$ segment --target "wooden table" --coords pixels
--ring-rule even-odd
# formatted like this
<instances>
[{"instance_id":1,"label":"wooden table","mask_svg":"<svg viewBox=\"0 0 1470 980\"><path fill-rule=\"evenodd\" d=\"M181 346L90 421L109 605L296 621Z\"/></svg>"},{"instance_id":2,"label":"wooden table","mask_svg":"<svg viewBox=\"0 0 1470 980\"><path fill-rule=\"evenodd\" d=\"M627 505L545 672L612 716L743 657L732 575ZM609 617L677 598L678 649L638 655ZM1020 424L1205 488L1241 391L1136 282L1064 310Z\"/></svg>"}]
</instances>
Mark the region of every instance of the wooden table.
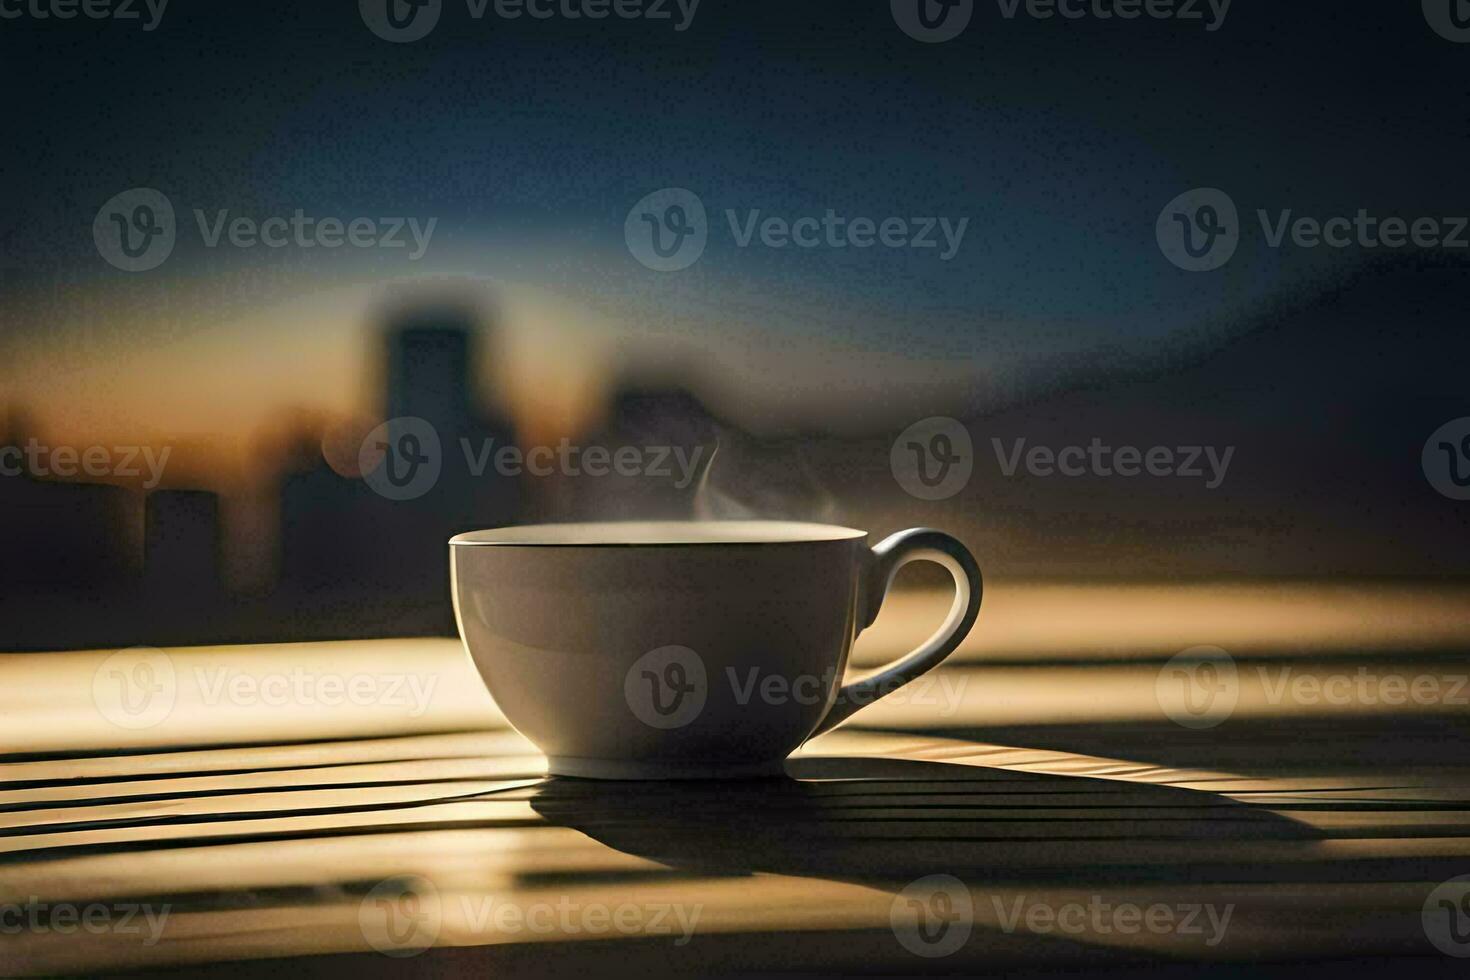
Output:
<instances>
[{"instance_id":1,"label":"wooden table","mask_svg":"<svg viewBox=\"0 0 1470 980\"><path fill-rule=\"evenodd\" d=\"M437 639L0 657L0 877L0 974L23 975L201 968L227 975L554 975L600 971L897 973L1266 972L1339 976L1349 960L1388 970L1463 976L1470 950L1470 903L1448 879L1470 874L1470 690L1449 691L1468 671L1464 595L1424 589L1367 589L1359 596L1276 588L1174 593L1176 632L1159 623L1157 591L1116 597L997 589L991 629L938 674L926 697L877 706L792 759L789 779L717 784L633 784L545 778L536 751L503 723L456 641ZM1239 680L1237 709L1213 728L1187 728L1170 719L1156 692L1164 653L1230 630ZM1400 705L1306 698L1300 677L1334 679L1437 678L1437 699ZM863 641L859 660L878 663L922 630L929 600L916 596ZM1077 642L1044 642L1027 603L1084 612L1052 619ZM166 694L167 710L117 699L119 677ZM1359 643L1333 639L1360 616Z\"/></svg>"}]
</instances>

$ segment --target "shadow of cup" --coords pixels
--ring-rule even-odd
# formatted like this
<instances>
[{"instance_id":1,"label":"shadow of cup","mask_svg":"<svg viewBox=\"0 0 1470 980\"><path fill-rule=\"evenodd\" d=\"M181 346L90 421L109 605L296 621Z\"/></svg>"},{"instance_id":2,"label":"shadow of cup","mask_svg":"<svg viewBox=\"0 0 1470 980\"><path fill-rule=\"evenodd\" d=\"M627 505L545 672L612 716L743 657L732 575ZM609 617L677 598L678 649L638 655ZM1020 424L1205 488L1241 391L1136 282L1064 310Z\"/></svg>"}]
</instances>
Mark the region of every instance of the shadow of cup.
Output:
<instances>
[{"instance_id":1,"label":"shadow of cup","mask_svg":"<svg viewBox=\"0 0 1470 980\"><path fill-rule=\"evenodd\" d=\"M614 849L693 873L735 875L758 872L817 877L885 887L929 874L948 873L978 883L1102 879L1112 883L1190 881L1208 865L1236 866L1252 843L1273 846L1321 839L1313 828L1269 810L1201 790L1081 776L1064 776L927 761L853 757L791 759L788 778L690 783L606 782L552 778L539 785L530 805L551 823L576 829Z\"/></svg>"}]
</instances>

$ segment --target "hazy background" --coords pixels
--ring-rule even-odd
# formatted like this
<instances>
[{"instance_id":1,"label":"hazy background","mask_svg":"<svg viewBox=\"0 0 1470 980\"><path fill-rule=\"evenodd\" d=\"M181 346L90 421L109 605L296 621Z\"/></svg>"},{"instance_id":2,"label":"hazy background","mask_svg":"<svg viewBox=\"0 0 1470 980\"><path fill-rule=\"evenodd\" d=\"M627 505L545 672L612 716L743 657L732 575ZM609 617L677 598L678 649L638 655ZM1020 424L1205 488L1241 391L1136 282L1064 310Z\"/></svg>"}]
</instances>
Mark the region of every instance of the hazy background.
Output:
<instances>
[{"instance_id":1,"label":"hazy background","mask_svg":"<svg viewBox=\"0 0 1470 980\"><path fill-rule=\"evenodd\" d=\"M354 4L172 5L153 32L124 21L0 21L0 79L10 96L0 164L0 444L171 447L165 479L150 503L138 481L0 478L0 640L7 649L434 632L449 629L443 538L457 529L512 521L660 515L805 517L887 530L928 523L961 533L996 579L1441 578L1467 574L1466 505L1435 493L1419 466L1428 434L1469 411L1464 251L1267 248L1254 214L1420 216L1470 215L1465 179L1469 48L1433 34L1418 5L1236 2L1217 32L1194 20L1008 20L982 2L965 34L945 44L920 45L897 28L887 3L704 0L685 32L664 21L474 20L453 2L425 40L390 45L367 30ZM363 435L397 406L439 405L449 464L459 432L534 445L696 445L719 450L712 468L683 492L647 479L448 477L426 497L396 505L369 490L351 465ZM724 210L769 214L969 218L962 249L947 263L933 250L736 247ZM1236 447L1226 480L1005 477L989 440L1063 446L1096 437L1112 445ZM427 254L412 262L404 249L204 248L193 209L210 215L437 218ZM1184 273L1161 255L1153 226L1164 204L1190 187L1228 191L1246 229L1237 255L1216 273ZM703 199L713 227L702 260L680 273L650 272L625 247L624 218L639 199L663 187L687 187ZM105 201L134 186L161 190L178 211L178 246L157 270L123 273L98 256L91 224ZM961 419L975 442L974 476L959 494L936 503L909 496L892 476L888 454L899 432L930 415ZM447 363L401 341L415 327L451 348ZM422 368L394 387L393 364Z\"/></svg>"}]
</instances>

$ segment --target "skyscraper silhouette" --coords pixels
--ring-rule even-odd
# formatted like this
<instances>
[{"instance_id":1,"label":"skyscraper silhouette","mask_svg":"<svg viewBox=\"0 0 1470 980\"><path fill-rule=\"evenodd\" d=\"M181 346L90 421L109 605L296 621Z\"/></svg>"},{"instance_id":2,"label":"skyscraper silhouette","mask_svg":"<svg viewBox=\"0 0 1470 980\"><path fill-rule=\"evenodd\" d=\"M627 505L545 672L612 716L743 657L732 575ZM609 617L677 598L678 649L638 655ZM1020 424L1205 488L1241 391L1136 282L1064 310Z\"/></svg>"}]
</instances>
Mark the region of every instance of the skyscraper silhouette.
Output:
<instances>
[{"instance_id":1,"label":"skyscraper silhouette","mask_svg":"<svg viewBox=\"0 0 1470 980\"><path fill-rule=\"evenodd\" d=\"M509 425L485 415L475 377L480 332L472 309L451 305L402 306L388 316L383 342L384 368L383 420L419 419L431 426L437 439L439 474L431 486L406 499L391 499L376 492L369 481L339 475L316 453L310 464L287 475L282 485L282 599L311 593L349 618L358 610L365 629L379 631L386 617L396 632L453 632L448 580L448 538L461 531L516 522L521 498L515 478L502 476L491 467L479 474L471 472L465 449L478 454L488 439L497 448L514 441Z\"/></svg>"},{"instance_id":2,"label":"skyscraper silhouette","mask_svg":"<svg viewBox=\"0 0 1470 980\"><path fill-rule=\"evenodd\" d=\"M468 435L478 409L474 376L474 317L469 311L450 306L412 308L397 315L390 324L386 337L387 382L385 418L416 417L427 421L443 434Z\"/></svg>"}]
</instances>

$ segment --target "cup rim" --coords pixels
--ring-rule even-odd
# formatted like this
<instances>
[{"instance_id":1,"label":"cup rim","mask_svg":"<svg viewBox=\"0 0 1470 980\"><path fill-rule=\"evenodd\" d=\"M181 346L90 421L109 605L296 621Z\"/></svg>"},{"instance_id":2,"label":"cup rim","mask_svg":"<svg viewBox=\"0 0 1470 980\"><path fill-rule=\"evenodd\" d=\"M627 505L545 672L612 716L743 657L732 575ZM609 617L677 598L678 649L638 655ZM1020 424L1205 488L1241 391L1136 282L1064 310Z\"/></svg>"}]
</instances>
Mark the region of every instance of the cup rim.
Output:
<instances>
[{"instance_id":1,"label":"cup rim","mask_svg":"<svg viewBox=\"0 0 1470 980\"><path fill-rule=\"evenodd\" d=\"M867 531L837 525L792 521L753 520L749 521L620 521L521 525L465 532L453 536L448 543L452 547L674 548L690 547L829 543L865 539Z\"/></svg>"}]
</instances>

